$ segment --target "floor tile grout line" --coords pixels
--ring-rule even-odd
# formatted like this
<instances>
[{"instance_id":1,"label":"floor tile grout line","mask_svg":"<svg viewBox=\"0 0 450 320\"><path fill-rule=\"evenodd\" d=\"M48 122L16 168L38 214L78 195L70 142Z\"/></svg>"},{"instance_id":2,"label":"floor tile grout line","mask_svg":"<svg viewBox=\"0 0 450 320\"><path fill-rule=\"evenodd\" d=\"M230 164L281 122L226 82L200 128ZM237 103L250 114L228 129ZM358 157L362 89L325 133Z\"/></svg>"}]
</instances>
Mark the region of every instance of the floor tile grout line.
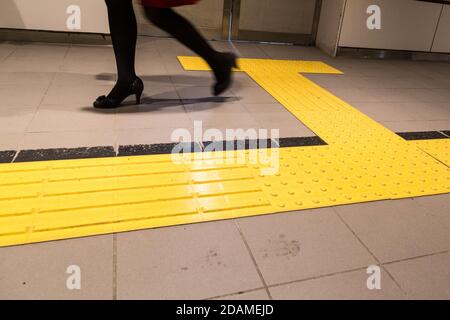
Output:
<instances>
[{"instance_id":1,"label":"floor tile grout line","mask_svg":"<svg viewBox=\"0 0 450 320\"><path fill-rule=\"evenodd\" d=\"M381 265L381 263L379 259L376 256L368 247L360 238L356 233L341 216L334 207L332 207L333 211L338 218L347 228L366 250L376 261L378 265Z\"/></svg>"},{"instance_id":2,"label":"floor tile grout line","mask_svg":"<svg viewBox=\"0 0 450 320\"><path fill-rule=\"evenodd\" d=\"M387 265L392 263L384 263L381 265L383 269L400 289L406 296L407 297L409 297L409 295L407 291L401 287L389 270L387 269ZM418 259L435 255L444 254L450 252L450 250L446 250L448 251L432 254L419 257L410 258L398 261L398 262L402 262L407 261Z\"/></svg>"},{"instance_id":3,"label":"floor tile grout line","mask_svg":"<svg viewBox=\"0 0 450 320\"><path fill-rule=\"evenodd\" d=\"M332 208L334 212L341 221L353 235L360 243L372 257L376 260L378 266L379 265L384 270L395 284L402 292L402 293L407 294L406 292L397 281L391 274L383 265L379 259L377 257L362 240L350 226L342 217L338 212L335 207L332 207Z\"/></svg>"},{"instance_id":4,"label":"floor tile grout line","mask_svg":"<svg viewBox=\"0 0 450 320\"><path fill-rule=\"evenodd\" d=\"M23 133L23 135L18 144L17 149L16 155L12 162L14 162L17 156L21 150L22 144L24 140L26 135L29 131L30 126L31 124L36 118L41 106L54 82L57 76L57 75L60 71L56 72L53 72L52 78L51 79L38 105L32 118L28 123ZM64 56L63 60L61 61L64 61L66 56L68 53L70 46L67 46Z\"/></svg>"},{"instance_id":5,"label":"floor tile grout line","mask_svg":"<svg viewBox=\"0 0 450 320\"><path fill-rule=\"evenodd\" d=\"M269 300L273 300L272 296L269 290L269 288L264 278L262 273L257 264L256 258L255 257L252 252L250 247L236 219L233 219L234 224L238 231L244 244L255 267L266 292L269 298Z\"/></svg>"},{"instance_id":6,"label":"floor tile grout line","mask_svg":"<svg viewBox=\"0 0 450 320\"><path fill-rule=\"evenodd\" d=\"M387 274L395 284L406 297L408 297L408 293L407 292L400 284L383 264L381 264L381 267Z\"/></svg>"},{"instance_id":7,"label":"floor tile grout line","mask_svg":"<svg viewBox=\"0 0 450 320\"><path fill-rule=\"evenodd\" d=\"M57 73L53 72L52 78L49 83L40 101L35 109L33 116L28 123L24 131L25 132L18 133L22 135L21 136L17 144L16 153L12 161L13 163L21 150L21 143L22 145L24 138L25 140L25 136L28 132L29 127L34 120L35 119L40 107L56 77Z\"/></svg>"},{"instance_id":8,"label":"floor tile grout line","mask_svg":"<svg viewBox=\"0 0 450 320\"><path fill-rule=\"evenodd\" d=\"M114 233L112 239L113 241L112 246L113 244L113 273L112 278L113 276L112 283L112 294L113 300L117 300L117 268L118 270L117 261L117 235L118 234Z\"/></svg>"},{"instance_id":9,"label":"floor tile grout line","mask_svg":"<svg viewBox=\"0 0 450 320\"><path fill-rule=\"evenodd\" d=\"M14 54L18 49L18 45L14 44L14 49L1 60L0 63L3 63L4 62Z\"/></svg>"},{"instance_id":10,"label":"floor tile grout line","mask_svg":"<svg viewBox=\"0 0 450 320\"><path fill-rule=\"evenodd\" d=\"M446 121L450 119L408 119L406 120L378 120L381 122L435 122ZM425 132L430 131L436 131L440 132L442 131L436 130L425 130Z\"/></svg>"},{"instance_id":11,"label":"floor tile grout line","mask_svg":"<svg viewBox=\"0 0 450 320\"><path fill-rule=\"evenodd\" d=\"M267 289L264 287L257 287L257 288L246 290L235 292L225 294L217 296L211 297L204 299L205 300L214 300L229 297L237 295L245 294L254 292Z\"/></svg>"},{"instance_id":12,"label":"floor tile grout line","mask_svg":"<svg viewBox=\"0 0 450 320\"><path fill-rule=\"evenodd\" d=\"M440 251L422 255L418 256L411 257L402 259L385 262L382 263L383 266L389 265L397 263L405 262L415 260L429 257L437 255L447 254L450 253L450 250L442 250L444 251Z\"/></svg>"},{"instance_id":13,"label":"floor tile grout line","mask_svg":"<svg viewBox=\"0 0 450 320\"><path fill-rule=\"evenodd\" d=\"M274 288L287 285L304 282L314 280L330 277L337 275L345 274L358 271L364 271L368 269L365 267L359 267L357 268L351 269L324 274L316 276L313 276L295 280L283 282L275 284L268 285L268 288Z\"/></svg>"},{"instance_id":14,"label":"floor tile grout line","mask_svg":"<svg viewBox=\"0 0 450 320\"><path fill-rule=\"evenodd\" d=\"M62 60L62 64L64 63L68 55L70 50L74 47L74 44L72 43L68 43L66 52L65 53ZM61 64L59 70L60 72L61 70Z\"/></svg>"},{"instance_id":15,"label":"floor tile grout line","mask_svg":"<svg viewBox=\"0 0 450 320\"><path fill-rule=\"evenodd\" d=\"M341 275L350 273L358 271L365 271L366 267L357 268L351 269L335 272L323 274L317 276L309 277L301 279L289 281L273 284L266 286L269 288L274 288L283 286L293 284L330 277L337 275ZM425 257L442 254L449 253L450 250L434 253L427 255L399 260L391 262L383 263L379 263L380 266L384 266L388 264L391 264L406 261L418 259ZM266 288L261 286L261 288L257 288L244 291L240 291L228 294L226 294L214 297L208 298L206 300L221 298L227 297L240 294L261 290Z\"/></svg>"},{"instance_id":16,"label":"floor tile grout line","mask_svg":"<svg viewBox=\"0 0 450 320\"><path fill-rule=\"evenodd\" d=\"M168 77L169 77L171 83L174 89L174 90L178 97L182 107L185 114L189 117L188 112L185 105L184 104L180 94L178 91L178 89L174 81L173 80L172 75L167 67L165 62L164 61L163 66L164 68ZM156 48L156 52L157 51L160 58L161 59L163 59L163 55L162 54L158 48Z\"/></svg>"}]
</instances>

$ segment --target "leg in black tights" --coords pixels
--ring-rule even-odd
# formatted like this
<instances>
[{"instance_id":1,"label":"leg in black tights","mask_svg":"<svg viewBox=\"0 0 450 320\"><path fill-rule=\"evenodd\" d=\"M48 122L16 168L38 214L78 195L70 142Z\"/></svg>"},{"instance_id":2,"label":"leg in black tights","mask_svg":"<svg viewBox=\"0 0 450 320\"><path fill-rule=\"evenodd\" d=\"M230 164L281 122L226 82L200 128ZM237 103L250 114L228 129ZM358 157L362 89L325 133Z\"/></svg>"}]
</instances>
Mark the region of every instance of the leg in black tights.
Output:
<instances>
[{"instance_id":1,"label":"leg in black tights","mask_svg":"<svg viewBox=\"0 0 450 320\"><path fill-rule=\"evenodd\" d=\"M116 61L118 77L116 85L108 96L108 98L115 99L124 99L129 92L131 85L136 78L135 67L135 56L137 37L137 24L135 14L133 9L132 0L106 0L110 30Z\"/></svg>"},{"instance_id":2,"label":"leg in black tights","mask_svg":"<svg viewBox=\"0 0 450 320\"><path fill-rule=\"evenodd\" d=\"M115 86L107 97L99 97L94 104L95 107L104 108L109 108L116 107L129 95L142 93L143 88L143 84L141 80L137 78L135 71L135 56L137 37L137 26L135 14L133 9L132 0L105 0L107 5L110 30L116 59L118 78ZM231 69L236 64L234 55L215 51L194 27L191 23L171 9L166 9L146 7L146 14L150 21L173 36L179 41L206 60L213 70L217 80L214 91L217 96L228 88L231 82Z\"/></svg>"},{"instance_id":3,"label":"leg in black tights","mask_svg":"<svg viewBox=\"0 0 450 320\"><path fill-rule=\"evenodd\" d=\"M201 57L210 65L217 79L217 83L215 89L215 94L220 94L231 84L231 68L236 65L234 54L222 53L215 51L206 40L196 29L190 22L170 8L145 7L145 12L148 19L155 25L168 33Z\"/></svg>"},{"instance_id":4,"label":"leg in black tights","mask_svg":"<svg viewBox=\"0 0 450 320\"><path fill-rule=\"evenodd\" d=\"M218 64L216 62L218 54L201 35L191 23L172 9L168 8L145 7L145 12L147 17L154 25L168 33L177 39L181 43L206 60L211 65Z\"/></svg>"}]
</instances>

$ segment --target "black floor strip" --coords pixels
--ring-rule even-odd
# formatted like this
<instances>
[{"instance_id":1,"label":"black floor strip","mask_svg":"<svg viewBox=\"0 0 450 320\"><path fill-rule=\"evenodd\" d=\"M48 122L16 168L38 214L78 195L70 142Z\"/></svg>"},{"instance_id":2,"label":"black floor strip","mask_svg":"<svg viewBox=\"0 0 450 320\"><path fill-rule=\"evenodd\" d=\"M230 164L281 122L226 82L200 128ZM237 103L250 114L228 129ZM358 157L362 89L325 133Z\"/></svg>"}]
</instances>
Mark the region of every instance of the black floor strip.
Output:
<instances>
[{"instance_id":1,"label":"black floor strip","mask_svg":"<svg viewBox=\"0 0 450 320\"><path fill-rule=\"evenodd\" d=\"M14 158L16 151L0 151L0 163L11 163Z\"/></svg>"},{"instance_id":2,"label":"black floor strip","mask_svg":"<svg viewBox=\"0 0 450 320\"><path fill-rule=\"evenodd\" d=\"M327 145L324 141L318 137L293 137L291 138L281 138L277 140L269 139L247 140L225 141L213 142L211 141L203 142L204 147L204 151L208 152L211 151L221 151L228 150L226 151L258 149L273 148L301 147L308 146L314 146Z\"/></svg>"},{"instance_id":3,"label":"black floor strip","mask_svg":"<svg viewBox=\"0 0 450 320\"><path fill-rule=\"evenodd\" d=\"M111 146L106 146L104 147L80 148L74 148L70 149L66 148L52 149L28 150L20 151L16 158L13 162L24 162L39 161L58 160L79 159L94 158L115 157L116 155L114 148Z\"/></svg>"},{"instance_id":4,"label":"black floor strip","mask_svg":"<svg viewBox=\"0 0 450 320\"><path fill-rule=\"evenodd\" d=\"M300 137L284 138L280 138L279 143L280 141L280 146L281 148L292 147L315 146L327 145L327 143L317 136L312 136L314 137Z\"/></svg>"},{"instance_id":5,"label":"black floor strip","mask_svg":"<svg viewBox=\"0 0 450 320\"><path fill-rule=\"evenodd\" d=\"M314 136L312 137L299 137L281 138L277 140L267 139L247 140L225 141L214 142L210 141L199 143L192 142L179 144L173 143L141 145L131 145L119 146L117 157L129 156L150 155L177 153L203 152L231 150L244 150L266 148L284 148L293 147L322 146L327 144L320 137ZM105 146L103 147L81 148L64 148L52 149L26 150L20 151L15 160L14 157L17 151L0 151L0 163L17 162L26 162L56 160L79 159L94 158L115 157L116 155L113 146ZM415 132L399 133L397 134L407 140L447 139L450 138L450 131Z\"/></svg>"},{"instance_id":6,"label":"black floor strip","mask_svg":"<svg viewBox=\"0 0 450 320\"><path fill-rule=\"evenodd\" d=\"M448 138L447 136L440 132L436 131L430 131L428 132L411 132L397 133L398 135L402 137L406 140L424 140L439 139L443 139Z\"/></svg>"},{"instance_id":7,"label":"black floor strip","mask_svg":"<svg viewBox=\"0 0 450 320\"><path fill-rule=\"evenodd\" d=\"M119 157L128 156L150 155L165 154L170 154L173 152L181 153L202 152L202 146L198 143L183 143L179 144L173 143L168 143L166 144L162 144L140 145L135 145L119 146L118 155Z\"/></svg>"}]
</instances>

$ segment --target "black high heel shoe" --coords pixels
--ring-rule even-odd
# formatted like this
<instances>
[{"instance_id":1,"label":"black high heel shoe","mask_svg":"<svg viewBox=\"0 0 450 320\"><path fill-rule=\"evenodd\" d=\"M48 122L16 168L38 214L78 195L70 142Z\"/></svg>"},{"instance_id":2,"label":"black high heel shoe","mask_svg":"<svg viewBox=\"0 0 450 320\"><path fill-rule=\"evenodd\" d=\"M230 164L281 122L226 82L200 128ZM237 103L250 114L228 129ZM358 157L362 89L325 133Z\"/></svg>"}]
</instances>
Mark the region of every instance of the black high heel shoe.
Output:
<instances>
[{"instance_id":1,"label":"black high heel shoe","mask_svg":"<svg viewBox=\"0 0 450 320\"><path fill-rule=\"evenodd\" d=\"M218 96L227 90L231 86L232 82L232 68L238 68L237 60L237 56L232 53L220 53L221 56L220 61L217 65L217 67L213 68L214 73L216 76L217 81L213 89L214 96Z\"/></svg>"},{"instance_id":2,"label":"black high heel shoe","mask_svg":"<svg viewBox=\"0 0 450 320\"><path fill-rule=\"evenodd\" d=\"M143 82L140 78L136 77L136 79L132 82L128 91L124 93L117 97L111 98L112 97L102 96L98 97L96 101L93 104L94 108L103 109L111 109L119 107L124 100L131 95L136 95L136 105L139 105L141 103L141 99L144 88Z\"/></svg>"}]
</instances>

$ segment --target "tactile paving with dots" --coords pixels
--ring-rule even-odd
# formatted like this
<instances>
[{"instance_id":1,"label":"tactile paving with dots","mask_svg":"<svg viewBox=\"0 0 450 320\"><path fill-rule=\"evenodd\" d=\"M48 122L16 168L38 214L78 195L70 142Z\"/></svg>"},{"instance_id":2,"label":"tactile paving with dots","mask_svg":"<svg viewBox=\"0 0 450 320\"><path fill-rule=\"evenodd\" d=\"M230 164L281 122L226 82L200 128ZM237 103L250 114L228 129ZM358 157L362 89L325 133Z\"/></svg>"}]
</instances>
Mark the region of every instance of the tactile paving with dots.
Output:
<instances>
[{"instance_id":1,"label":"tactile paving with dots","mask_svg":"<svg viewBox=\"0 0 450 320\"><path fill-rule=\"evenodd\" d=\"M321 73L340 74L341 72L321 62L240 59L240 71L245 72L312 130L327 142L327 146L217 152L185 155L176 161L169 155L164 155L4 164L0 165L0 246L4 246L198 222L377 200L437 194L450 192L450 174L448 166L448 142L425 143L407 142L306 78L299 73ZM197 57L181 57L180 61L187 70L208 70L207 65ZM279 168L275 174L264 174L264 169Z\"/></svg>"}]
</instances>

